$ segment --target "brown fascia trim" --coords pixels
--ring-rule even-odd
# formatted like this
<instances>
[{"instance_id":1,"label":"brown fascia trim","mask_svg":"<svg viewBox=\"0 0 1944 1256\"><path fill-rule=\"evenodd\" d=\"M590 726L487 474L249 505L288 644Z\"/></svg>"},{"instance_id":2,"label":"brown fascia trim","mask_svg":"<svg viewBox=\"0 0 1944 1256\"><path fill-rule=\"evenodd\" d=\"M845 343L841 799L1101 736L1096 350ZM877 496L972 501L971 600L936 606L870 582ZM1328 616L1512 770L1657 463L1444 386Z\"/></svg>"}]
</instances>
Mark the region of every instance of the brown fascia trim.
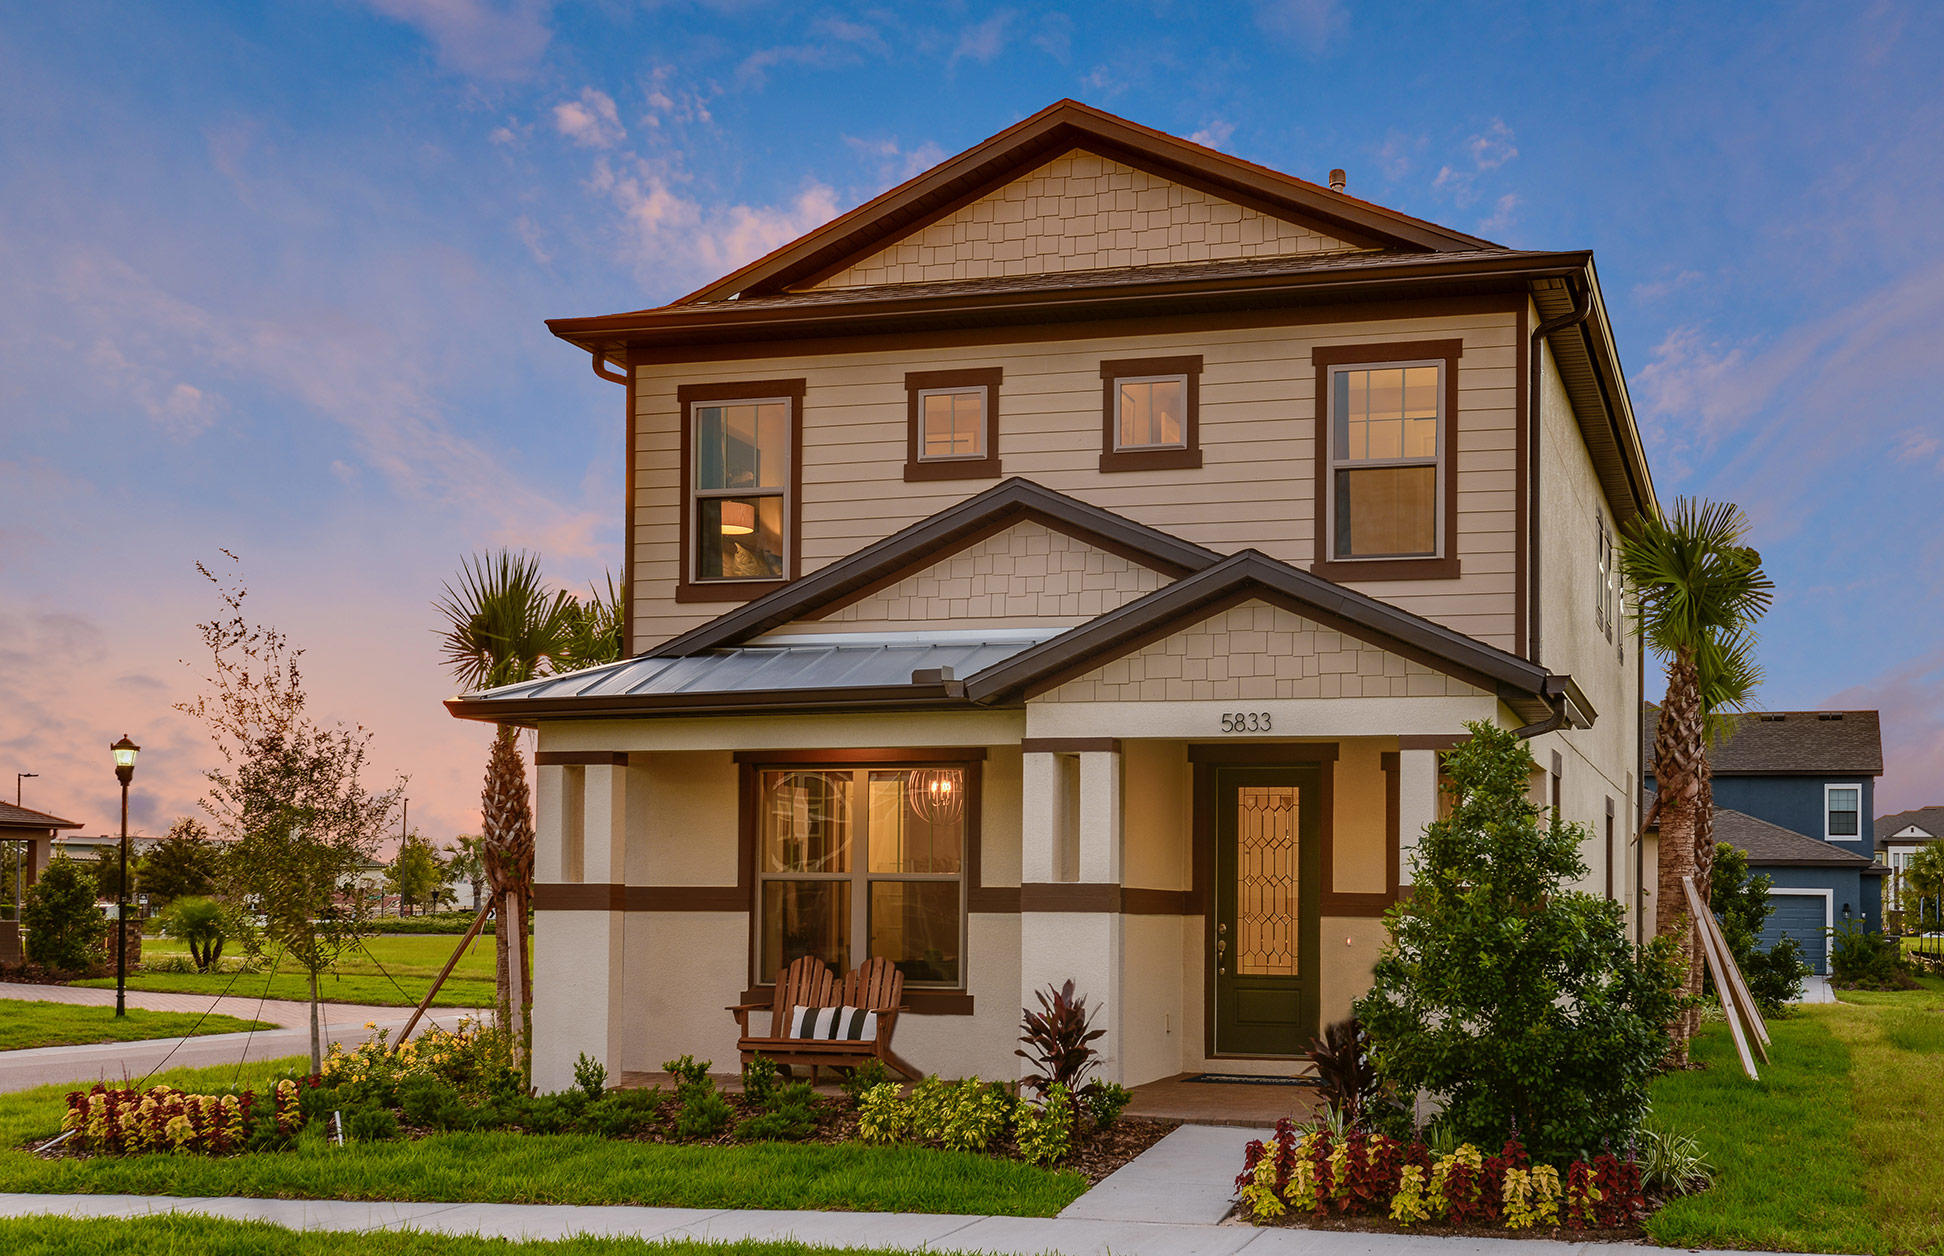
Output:
<instances>
[{"instance_id":1,"label":"brown fascia trim","mask_svg":"<svg viewBox=\"0 0 1944 1256\"><path fill-rule=\"evenodd\" d=\"M608 718L647 715L755 714L856 709L967 709L973 706L964 699L962 680L935 685L864 686L793 691L779 690L720 693L627 694L527 699L448 699L444 704L453 717L495 723L521 723L550 718Z\"/></svg>"},{"instance_id":2,"label":"brown fascia trim","mask_svg":"<svg viewBox=\"0 0 1944 1256\"><path fill-rule=\"evenodd\" d=\"M960 328L988 323L1100 320L1290 303L1310 296L1347 300L1394 296L1468 294L1550 278L1581 278L1588 272L1591 254L1579 251L1449 259L1428 253L1422 262L1387 262L1373 266L1147 284L1089 284L1081 277L1068 288L942 296L898 297L793 306L716 302L703 306L674 305L609 315L546 320L552 334L584 348L625 342L632 348L730 341L917 331L932 326Z\"/></svg>"},{"instance_id":3,"label":"brown fascia trim","mask_svg":"<svg viewBox=\"0 0 1944 1256\"><path fill-rule=\"evenodd\" d=\"M1140 125L1070 99L1057 102L770 253L681 298L678 303L725 298L734 293L758 294L818 280L853 259L949 214L1044 161L1076 148L1095 152L1280 216L1324 224L1353 243L1385 241L1426 250L1491 247L1490 243Z\"/></svg>"},{"instance_id":4,"label":"brown fascia trim","mask_svg":"<svg viewBox=\"0 0 1944 1256\"><path fill-rule=\"evenodd\" d=\"M882 586L921 565L936 563L958 548L1029 518L1175 577L1201 570L1218 563L1221 555L1016 476L792 583L645 652L647 657L681 657L745 641L770 629Z\"/></svg>"},{"instance_id":5,"label":"brown fascia trim","mask_svg":"<svg viewBox=\"0 0 1944 1256\"><path fill-rule=\"evenodd\" d=\"M1242 552L985 669L965 681L967 697L981 704L1049 685L1066 676L1098 666L1173 631L1192 617L1204 618L1227 606L1258 597L1288 606L1292 611L1507 698L1546 698L1548 682L1560 682L1534 665L1379 601L1291 567L1250 549Z\"/></svg>"}]
</instances>

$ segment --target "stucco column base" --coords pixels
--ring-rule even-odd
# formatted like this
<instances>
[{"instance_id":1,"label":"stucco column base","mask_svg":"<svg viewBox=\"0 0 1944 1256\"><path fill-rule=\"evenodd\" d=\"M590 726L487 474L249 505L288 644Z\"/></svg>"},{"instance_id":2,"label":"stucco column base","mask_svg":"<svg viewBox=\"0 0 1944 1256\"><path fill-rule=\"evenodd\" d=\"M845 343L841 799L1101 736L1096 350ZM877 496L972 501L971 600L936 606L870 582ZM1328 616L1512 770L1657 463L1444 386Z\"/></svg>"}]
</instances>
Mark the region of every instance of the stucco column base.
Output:
<instances>
[{"instance_id":1,"label":"stucco column base","mask_svg":"<svg viewBox=\"0 0 1944 1256\"><path fill-rule=\"evenodd\" d=\"M615 911L540 911L535 913L532 1082L540 1094L562 1090L574 1085L573 1069L581 1053L604 1064L612 1081L618 1080L620 1061L610 1045L617 1036L619 1007L611 998L609 977L619 975L623 940L623 915Z\"/></svg>"},{"instance_id":2,"label":"stucco column base","mask_svg":"<svg viewBox=\"0 0 1944 1256\"><path fill-rule=\"evenodd\" d=\"M1095 1027L1107 1031L1092 1044L1102 1058L1096 1077L1108 1081L1124 1081L1123 916L1114 912L1026 912L1021 915L1021 969L1023 1006L1039 1012L1038 993L1074 980L1077 994L1084 995ZM1031 1068L1022 1060L1021 1076Z\"/></svg>"}]
</instances>

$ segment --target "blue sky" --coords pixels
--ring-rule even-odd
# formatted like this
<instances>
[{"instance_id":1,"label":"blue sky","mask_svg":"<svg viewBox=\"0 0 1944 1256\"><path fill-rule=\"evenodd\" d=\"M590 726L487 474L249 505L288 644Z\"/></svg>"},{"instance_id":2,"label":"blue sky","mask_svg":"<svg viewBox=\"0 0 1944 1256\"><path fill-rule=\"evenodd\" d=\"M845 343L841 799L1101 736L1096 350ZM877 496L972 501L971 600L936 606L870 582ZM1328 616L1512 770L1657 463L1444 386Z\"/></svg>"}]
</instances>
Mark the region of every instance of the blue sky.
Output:
<instances>
[{"instance_id":1,"label":"blue sky","mask_svg":"<svg viewBox=\"0 0 1944 1256\"><path fill-rule=\"evenodd\" d=\"M192 808L209 751L196 727L169 709L195 686L193 622L215 609L191 565L227 547L242 555L257 612L304 643L319 709L372 728L376 761L411 776L412 817L438 838L472 827L486 736L443 715L430 600L461 554L497 543L539 548L557 580L580 585L619 563L620 397L539 320L659 304L1066 95L1313 180L1344 166L1355 194L1520 247L1594 248L1663 498L1695 493L1744 503L1781 596L1762 633L1769 706L1881 706L1890 756L1880 810L1944 799L1944 90L1944 8L1926 4L1374 7L1314 0L1250 4L831 6L493 0L319 0L315 4L0 5L0 772L37 771L26 800L107 830L115 802L105 745L126 730L144 744L136 822L156 828Z\"/></svg>"}]
</instances>

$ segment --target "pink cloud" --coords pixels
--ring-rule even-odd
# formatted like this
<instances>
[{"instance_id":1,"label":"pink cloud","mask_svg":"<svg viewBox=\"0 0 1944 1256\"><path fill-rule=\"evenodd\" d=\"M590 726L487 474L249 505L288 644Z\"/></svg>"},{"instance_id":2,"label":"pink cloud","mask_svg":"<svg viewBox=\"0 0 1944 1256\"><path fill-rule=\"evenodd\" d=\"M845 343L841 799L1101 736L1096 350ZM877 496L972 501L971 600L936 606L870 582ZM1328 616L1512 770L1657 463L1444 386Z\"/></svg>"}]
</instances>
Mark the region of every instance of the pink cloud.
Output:
<instances>
[{"instance_id":1,"label":"pink cloud","mask_svg":"<svg viewBox=\"0 0 1944 1256\"><path fill-rule=\"evenodd\" d=\"M372 10L414 27L432 43L441 64L460 73L494 79L520 78L529 73L545 52L553 36L548 23L552 0L365 0Z\"/></svg>"},{"instance_id":2,"label":"pink cloud","mask_svg":"<svg viewBox=\"0 0 1944 1256\"><path fill-rule=\"evenodd\" d=\"M1944 648L1892 668L1873 679L1835 693L1819 705L1834 709L1875 709L1881 712L1886 770L1876 789L1876 809L1879 815L1944 802Z\"/></svg>"}]
</instances>

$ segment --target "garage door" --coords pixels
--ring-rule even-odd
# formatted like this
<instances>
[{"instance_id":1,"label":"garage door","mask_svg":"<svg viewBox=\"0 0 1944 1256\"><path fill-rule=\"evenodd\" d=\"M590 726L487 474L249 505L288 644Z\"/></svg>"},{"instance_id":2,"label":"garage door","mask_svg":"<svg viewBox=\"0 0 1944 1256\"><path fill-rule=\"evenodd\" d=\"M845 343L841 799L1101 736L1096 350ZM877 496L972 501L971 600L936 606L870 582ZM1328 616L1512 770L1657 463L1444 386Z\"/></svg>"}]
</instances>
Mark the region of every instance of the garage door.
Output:
<instances>
[{"instance_id":1,"label":"garage door","mask_svg":"<svg viewBox=\"0 0 1944 1256\"><path fill-rule=\"evenodd\" d=\"M1793 938L1801 949L1802 958L1818 974L1826 974L1827 937L1824 932L1827 900L1820 894L1810 895L1771 893L1770 900L1773 909L1763 930L1762 946L1765 951L1785 936Z\"/></svg>"}]
</instances>

